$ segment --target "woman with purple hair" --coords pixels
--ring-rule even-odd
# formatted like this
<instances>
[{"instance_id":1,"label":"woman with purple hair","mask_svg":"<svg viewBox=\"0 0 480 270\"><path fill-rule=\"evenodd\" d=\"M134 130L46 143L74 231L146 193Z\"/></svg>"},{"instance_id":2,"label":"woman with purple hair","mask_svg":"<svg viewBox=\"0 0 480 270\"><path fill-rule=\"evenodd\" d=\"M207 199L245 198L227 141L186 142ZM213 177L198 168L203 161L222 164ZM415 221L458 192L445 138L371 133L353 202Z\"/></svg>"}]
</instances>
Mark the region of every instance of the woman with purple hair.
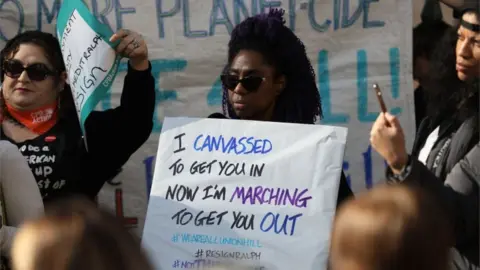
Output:
<instances>
[{"instance_id":1,"label":"woman with purple hair","mask_svg":"<svg viewBox=\"0 0 480 270\"><path fill-rule=\"evenodd\" d=\"M318 118L322 118L321 101L313 69L305 51L305 47L298 37L285 25L284 14L283 10L272 9L268 14L263 14L248 18L234 28L228 46L228 62L221 77L223 86L223 111L229 118L236 119L308 124L314 124ZM337 205L352 194L343 173L342 174Z\"/></svg>"}]
</instances>

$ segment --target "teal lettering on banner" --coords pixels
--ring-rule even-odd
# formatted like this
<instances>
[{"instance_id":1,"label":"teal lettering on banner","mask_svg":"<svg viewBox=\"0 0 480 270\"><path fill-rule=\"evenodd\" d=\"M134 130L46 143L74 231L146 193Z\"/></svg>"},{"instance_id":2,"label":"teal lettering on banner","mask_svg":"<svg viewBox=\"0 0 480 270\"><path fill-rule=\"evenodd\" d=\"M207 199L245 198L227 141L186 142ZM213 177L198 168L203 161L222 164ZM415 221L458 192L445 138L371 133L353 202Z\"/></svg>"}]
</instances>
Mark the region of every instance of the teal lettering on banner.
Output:
<instances>
[{"instance_id":1,"label":"teal lettering on banner","mask_svg":"<svg viewBox=\"0 0 480 270\"><path fill-rule=\"evenodd\" d=\"M363 123L368 122L374 122L380 113L379 111L373 112L368 112L368 104L369 92L373 95L371 88L372 82L368 84L368 62L366 50L359 50L357 53L357 73L358 107L358 120ZM394 99L399 98L400 78L399 80L400 73L399 70L400 60L398 48L391 48L389 52L391 83L392 95ZM402 112L401 108L395 107L390 109L390 113L397 115Z\"/></svg>"},{"instance_id":2,"label":"teal lettering on banner","mask_svg":"<svg viewBox=\"0 0 480 270\"><path fill-rule=\"evenodd\" d=\"M360 1L357 7L351 16L350 15L350 1L344 1L346 0L343 1L342 12L342 28L347 28L355 24L356 20L357 21L364 10L364 4L363 6L364 1Z\"/></svg>"},{"instance_id":3,"label":"teal lettering on banner","mask_svg":"<svg viewBox=\"0 0 480 270\"><path fill-rule=\"evenodd\" d=\"M380 0L358 0L358 5L350 11L351 0L333 0L333 6L332 15L324 18L318 18L314 8L321 3L317 0L310 0L305 5L296 0L281 1L277 0L212 0L212 6L207 28L201 29L191 24L191 18L196 11L190 9L190 0L150 0L155 2L158 32L158 37L163 40L166 36L165 25L167 19L178 15L182 16L183 26L183 36L190 38L203 38L215 35L218 26L225 27L230 34L234 26L248 17L266 12L272 8L282 8L288 11L288 25L294 32L296 28L296 13L306 9L310 25L316 32L325 32L331 29L335 31L353 26L360 21L362 28L384 27L385 22L370 17L370 6L376 4ZM135 7L123 7L119 0L82 0L90 7L92 12L100 22L107 25L112 32L124 27L124 16L136 14ZM36 24L38 30L42 30L45 24L53 24L58 14L62 0L36 0L37 9ZM8 8L9 12L13 8L19 27L16 33L20 33L24 27L25 17L23 7L20 0L2 0L0 4L0 10ZM2 29L0 24L0 39L6 41L15 35L8 36L6 29ZM107 18L111 15L114 17L111 21Z\"/></svg>"},{"instance_id":4,"label":"teal lettering on banner","mask_svg":"<svg viewBox=\"0 0 480 270\"><path fill-rule=\"evenodd\" d=\"M379 2L379 0L364 0L363 5L364 11L363 16L363 28L370 28L383 27L385 26L385 22L381 21L370 21L369 18L369 14L370 4L375 2Z\"/></svg>"},{"instance_id":5,"label":"teal lettering on banner","mask_svg":"<svg viewBox=\"0 0 480 270\"><path fill-rule=\"evenodd\" d=\"M155 80L155 111L153 120L154 124L152 132L160 132L162 127L162 123L158 115L158 108L160 108L160 103L166 101L170 101L177 100L177 90L163 89L160 88L160 83L161 75L165 73L174 72L180 72L184 70L187 65L187 61L184 59L154 59L150 60L152 68L152 74ZM103 100L102 103L102 109L104 110L112 108L111 103L111 92L109 92ZM119 67L119 72L125 72L129 69L126 62L122 62Z\"/></svg>"},{"instance_id":6,"label":"teal lettering on banner","mask_svg":"<svg viewBox=\"0 0 480 270\"><path fill-rule=\"evenodd\" d=\"M47 5L44 0L37 0L37 29L41 31L42 31L42 20L44 12L47 20L47 23L50 24L56 19L60 9L60 4L61 6L60 0L54 0L53 4L52 5L51 10L49 10Z\"/></svg>"},{"instance_id":7,"label":"teal lettering on banner","mask_svg":"<svg viewBox=\"0 0 480 270\"><path fill-rule=\"evenodd\" d=\"M382 21L370 21L369 17L370 5L379 0L359 0L357 8L352 13L350 10L350 0L333 0L333 18L325 18L322 20L316 18L315 9L315 5L320 1L313 0L309 0L308 5L308 17L311 27L318 32L324 32L329 31L333 22L333 30L336 31L340 29L348 28L356 24L363 13L362 22L362 27L367 28L384 27L385 23Z\"/></svg>"},{"instance_id":8,"label":"teal lettering on banner","mask_svg":"<svg viewBox=\"0 0 480 270\"><path fill-rule=\"evenodd\" d=\"M123 23L123 15L130 14L134 14L136 13L136 9L132 7L122 7L119 1L120 0L113 0L114 2L116 23L117 29L121 29L124 28Z\"/></svg>"},{"instance_id":9,"label":"teal lettering on banner","mask_svg":"<svg viewBox=\"0 0 480 270\"><path fill-rule=\"evenodd\" d=\"M233 8L234 20L235 25L240 23L241 22L245 19L253 15L254 14L255 16L258 12L258 4L257 0L251 0L252 12L253 13L249 13L246 3L242 0L233 0L233 4L234 4Z\"/></svg>"},{"instance_id":10,"label":"teal lettering on banner","mask_svg":"<svg viewBox=\"0 0 480 270\"><path fill-rule=\"evenodd\" d=\"M392 96L395 100L396 99L400 98L400 52L398 48L391 48L389 51L390 68L391 82L391 88ZM398 107L394 107L396 108L392 108L390 112L394 115L398 115L402 113L402 108Z\"/></svg>"},{"instance_id":11,"label":"teal lettering on banner","mask_svg":"<svg viewBox=\"0 0 480 270\"><path fill-rule=\"evenodd\" d=\"M357 53L357 94L358 100L357 115L360 122L374 122L378 116L379 112L368 112L368 93L370 88L368 82L368 65L367 54L365 50L359 50Z\"/></svg>"},{"instance_id":12,"label":"teal lettering on banner","mask_svg":"<svg viewBox=\"0 0 480 270\"><path fill-rule=\"evenodd\" d=\"M324 24L319 24L317 20L316 21L315 10L315 1L313 0L309 0L308 5L308 17L311 27L315 30L319 32L326 32L331 24L333 22L329 19L327 19L322 23Z\"/></svg>"},{"instance_id":13,"label":"teal lettering on banner","mask_svg":"<svg viewBox=\"0 0 480 270\"><path fill-rule=\"evenodd\" d=\"M322 123L327 124L332 124L334 123L339 124L343 124L348 123L350 118L348 114L344 113L333 113L332 110L330 83L329 69L328 62L328 52L325 50L323 50L318 53L318 72L317 70L318 78L318 83L319 91L322 102L322 109L324 118L322 119Z\"/></svg>"},{"instance_id":14,"label":"teal lettering on banner","mask_svg":"<svg viewBox=\"0 0 480 270\"><path fill-rule=\"evenodd\" d=\"M184 36L190 38L202 37L206 37L208 35L207 31L203 30L191 30L190 19L190 15L189 0L183 0L182 4L183 8L184 31Z\"/></svg>"},{"instance_id":15,"label":"teal lettering on banner","mask_svg":"<svg viewBox=\"0 0 480 270\"><path fill-rule=\"evenodd\" d=\"M233 29L233 25L228 15L227 10L225 4L223 0L213 0L213 5L212 12L210 16L210 24L209 35L211 36L215 35L215 27L218 25L224 25L226 28L229 34L231 33Z\"/></svg>"},{"instance_id":16,"label":"teal lettering on banner","mask_svg":"<svg viewBox=\"0 0 480 270\"><path fill-rule=\"evenodd\" d=\"M158 34L160 39L166 38L165 37L165 29L164 18L171 17L178 13L179 12L181 8L181 4L180 0L175 0L175 3L172 8L166 11L164 11L163 1L161 0L156 0L156 12L157 16ZM172 1L167 1L170 2Z\"/></svg>"},{"instance_id":17,"label":"teal lettering on banner","mask_svg":"<svg viewBox=\"0 0 480 270\"><path fill-rule=\"evenodd\" d=\"M23 29L24 25L25 17L23 7L19 1L20 0L4 0L0 2L0 13L4 10L6 10L9 6L13 6L17 12L13 12L17 15L18 19L18 26L17 30L14 35L20 34ZM7 29L2 29L2 25L0 23L0 40L4 41L8 41L10 39L14 37L12 36L8 36L7 32Z\"/></svg>"},{"instance_id":18,"label":"teal lettering on banner","mask_svg":"<svg viewBox=\"0 0 480 270\"><path fill-rule=\"evenodd\" d=\"M164 101L171 100L177 100L178 96L176 90L166 89L160 89L160 81L162 73L176 72L180 72L184 70L187 65L187 61L184 59L154 59L156 60L151 60L152 72L156 82L155 90L156 92L156 100L154 118L154 123L153 132L161 132L162 125L158 115L157 109L160 107L159 104Z\"/></svg>"},{"instance_id":19,"label":"teal lettering on banner","mask_svg":"<svg viewBox=\"0 0 480 270\"><path fill-rule=\"evenodd\" d=\"M100 12L99 13L97 0L91 0L92 6L91 4L92 9L92 12L97 18L100 22L108 26L112 32L115 32L115 28L112 28L112 27L108 19L107 20L107 16L114 8L114 2L111 1L113 0L105 0L105 8Z\"/></svg>"},{"instance_id":20,"label":"teal lettering on banner","mask_svg":"<svg viewBox=\"0 0 480 270\"><path fill-rule=\"evenodd\" d=\"M100 13L98 9L98 4L97 0L91 0L91 8L92 12L97 18L100 22L108 26L112 32L115 32L116 30L124 28L123 21L123 16L127 14L135 14L137 10L133 7L123 7L119 1L120 0L103 0L105 3L105 7ZM116 25L117 26L113 27L107 17L113 10L115 15L115 21Z\"/></svg>"},{"instance_id":21,"label":"teal lettering on banner","mask_svg":"<svg viewBox=\"0 0 480 270\"><path fill-rule=\"evenodd\" d=\"M295 32L296 20L296 0L289 0L288 14L289 18L289 28L293 31Z\"/></svg>"},{"instance_id":22,"label":"teal lettering on banner","mask_svg":"<svg viewBox=\"0 0 480 270\"><path fill-rule=\"evenodd\" d=\"M124 28L123 20L123 16L129 14L135 14L137 10L133 7L123 7L119 0L100 0L100 2L104 2L105 6L103 10L99 11L99 5L98 0L90 0L91 4L90 6L92 12L99 22L106 25L109 29L113 32L122 28ZM115 16L114 21L116 25L113 26L107 17L113 12ZM88 5L87 0L82 0Z\"/></svg>"},{"instance_id":23,"label":"teal lettering on banner","mask_svg":"<svg viewBox=\"0 0 480 270\"><path fill-rule=\"evenodd\" d=\"M211 88L207 95L207 104L210 106L217 106L222 104L222 100L223 90L222 83L219 77L215 82Z\"/></svg>"}]
</instances>

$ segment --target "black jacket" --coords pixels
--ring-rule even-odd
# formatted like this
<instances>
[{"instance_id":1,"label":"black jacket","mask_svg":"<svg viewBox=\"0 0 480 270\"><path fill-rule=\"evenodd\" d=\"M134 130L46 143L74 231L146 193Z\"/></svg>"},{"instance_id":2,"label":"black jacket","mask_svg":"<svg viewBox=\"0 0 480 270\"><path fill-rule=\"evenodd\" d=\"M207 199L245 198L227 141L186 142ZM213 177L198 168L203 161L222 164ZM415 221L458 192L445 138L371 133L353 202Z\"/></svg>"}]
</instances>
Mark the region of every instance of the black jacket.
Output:
<instances>
[{"instance_id":1,"label":"black jacket","mask_svg":"<svg viewBox=\"0 0 480 270\"><path fill-rule=\"evenodd\" d=\"M443 208L454 228L455 238L455 249L453 256L454 269L464 270L469 269L477 269L479 262L479 207L480 161L480 155L478 121L478 114L464 121L459 123L454 120L449 119L436 123L427 117L422 123L416 137L409 165L401 177L394 177L391 171L387 168L387 178L391 181L400 181L406 184L420 186L434 195L438 200L439 207ZM425 165L416 159L428 136L440 123L440 130L438 140L434 145Z\"/></svg>"},{"instance_id":2,"label":"black jacket","mask_svg":"<svg viewBox=\"0 0 480 270\"><path fill-rule=\"evenodd\" d=\"M110 180L117 175L133 153L149 138L153 125L152 121L155 105L155 88L154 79L151 73L151 67L145 71L136 71L129 66L124 82L120 105L116 108L103 111L94 111L88 117L85 124L88 152L85 146L76 112L72 110L67 112L61 108L58 122L52 129L34 139L19 143L15 143L2 132L2 138L9 140L16 144L27 159L36 179L45 202L67 195L74 194L85 195L93 200L106 181Z\"/></svg>"}]
</instances>

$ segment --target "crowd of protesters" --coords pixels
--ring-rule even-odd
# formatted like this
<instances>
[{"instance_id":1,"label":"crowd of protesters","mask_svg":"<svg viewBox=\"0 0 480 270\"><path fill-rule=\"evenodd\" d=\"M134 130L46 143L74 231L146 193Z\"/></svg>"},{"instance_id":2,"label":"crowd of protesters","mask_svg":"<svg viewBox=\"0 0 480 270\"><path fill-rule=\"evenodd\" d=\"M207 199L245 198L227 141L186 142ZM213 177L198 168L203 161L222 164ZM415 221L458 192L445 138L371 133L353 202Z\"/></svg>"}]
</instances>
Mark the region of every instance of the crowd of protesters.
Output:
<instances>
[{"instance_id":1,"label":"crowd of protesters","mask_svg":"<svg viewBox=\"0 0 480 270\"><path fill-rule=\"evenodd\" d=\"M155 103L155 85L148 56L147 44L139 33L127 30L120 30L111 37L119 55L128 59L128 71L124 80L121 103L117 108L90 114L85 123L87 138L82 135L58 40L53 35L38 31L26 31L9 40L0 53L0 76L1 86L0 109L0 211L0 269L31 270L107 270L154 269L141 247L139 239L123 228L117 219L96 206L95 199L103 184L116 176L130 157L148 138L151 132ZM456 21L454 25L446 23L440 13L425 9L420 24L413 29L413 69L415 108L417 127L413 148L407 149L401 124L396 117L387 112L380 113L369 134L372 146L385 160L388 166L385 175L386 184L354 196L342 172L338 191L337 210L331 238L328 268L334 270L460 270L479 269L479 214L480 154L479 131L480 43L480 5L478 0L444 0L454 11ZM223 94L222 118L305 124L313 124L322 119L322 107L313 69L302 41L286 26L282 10L273 9L268 13L247 18L233 29L228 46L227 61L221 75ZM31 149L42 149L55 159L44 164L24 158L33 154ZM33 173L47 164L52 170L47 183L42 175ZM217 269L243 269L228 264ZM427 0L435 8L439 2Z\"/></svg>"}]
</instances>

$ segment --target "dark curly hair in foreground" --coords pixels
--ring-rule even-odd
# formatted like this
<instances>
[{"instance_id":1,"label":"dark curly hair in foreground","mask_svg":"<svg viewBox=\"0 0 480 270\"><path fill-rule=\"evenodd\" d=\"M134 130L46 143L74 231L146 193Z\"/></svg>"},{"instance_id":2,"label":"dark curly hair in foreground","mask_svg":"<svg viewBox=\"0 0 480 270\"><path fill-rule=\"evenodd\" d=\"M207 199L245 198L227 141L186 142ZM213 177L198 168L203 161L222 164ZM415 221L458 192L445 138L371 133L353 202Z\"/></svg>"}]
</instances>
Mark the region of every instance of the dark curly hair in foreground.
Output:
<instances>
[{"instance_id":1,"label":"dark curly hair in foreground","mask_svg":"<svg viewBox=\"0 0 480 270\"><path fill-rule=\"evenodd\" d=\"M304 44L300 40L289 28L285 26L285 21L283 18L284 10L273 9L267 14L263 14L248 18L234 28L228 46L228 63L223 71L227 72L232 62L238 53L242 50L251 50L260 53L268 64L275 68L277 75L284 75L286 79L286 85L283 91L277 98L272 121L278 122L301 123L315 123L318 118L322 119L321 101L316 83L315 74L310 62L307 56ZM223 86L223 112L233 118L237 118L233 109L228 101L228 90Z\"/></svg>"}]
</instances>

